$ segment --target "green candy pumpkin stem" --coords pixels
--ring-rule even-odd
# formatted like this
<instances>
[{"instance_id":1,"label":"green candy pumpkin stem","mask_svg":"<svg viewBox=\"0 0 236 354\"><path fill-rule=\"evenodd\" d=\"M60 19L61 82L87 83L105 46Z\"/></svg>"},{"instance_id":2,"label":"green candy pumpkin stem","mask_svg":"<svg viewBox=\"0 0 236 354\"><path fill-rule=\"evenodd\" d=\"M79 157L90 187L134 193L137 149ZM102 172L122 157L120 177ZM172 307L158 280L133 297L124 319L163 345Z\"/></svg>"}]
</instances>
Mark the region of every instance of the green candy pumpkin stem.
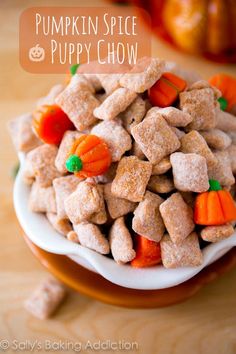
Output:
<instances>
[{"instance_id":1,"label":"green candy pumpkin stem","mask_svg":"<svg viewBox=\"0 0 236 354\"><path fill-rule=\"evenodd\" d=\"M218 101L220 105L221 110L225 111L227 108L228 104L227 100L223 97L220 97L218 100Z\"/></svg>"},{"instance_id":2,"label":"green candy pumpkin stem","mask_svg":"<svg viewBox=\"0 0 236 354\"><path fill-rule=\"evenodd\" d=\"M70 67L70 72L73 77L75 75L80 64L75 64Z\"/></svg>"},{"instance_id":3,"label":"green candy pumpkin stem","mask_svg":"<svg viewBox=\"0 0 236 354\"><path fill-rule=\"evenodd\" d=\"M68 171L74 173L72 172L77 172L81 170L83 166L82 162L79 156L75 155L71 155L71 157L70 155L66 162L66 167Z\"/></svg>"},{"instance_id":4,"label":"green candy pumpkin stem","mask_svg":"<svg viewBox=\"0 0 236 354\"><path fill-rule=\"evenodd\" d=\"M216 180L212 179L209 180L210 187L208 191L217 191L222 190L220 183Z\"/></svg>"}]
</instances>

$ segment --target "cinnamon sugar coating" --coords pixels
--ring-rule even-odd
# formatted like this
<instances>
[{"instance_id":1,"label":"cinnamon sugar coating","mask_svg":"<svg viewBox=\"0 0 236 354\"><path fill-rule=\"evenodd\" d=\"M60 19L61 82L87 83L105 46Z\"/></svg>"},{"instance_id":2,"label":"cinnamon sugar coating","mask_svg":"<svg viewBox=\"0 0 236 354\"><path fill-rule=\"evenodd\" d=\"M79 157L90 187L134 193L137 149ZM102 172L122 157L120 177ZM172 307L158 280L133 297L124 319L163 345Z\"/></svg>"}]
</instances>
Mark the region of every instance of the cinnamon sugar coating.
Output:
<instances>
[{"instance_id":1,"label":"cinnamon sugar coating","mask_svg":"<svg viewBox=\"0 0 236 354\"><path fill-rule=\"evenodd\" d=\"M157 108L151 108L148 112L144 120L140 123L132 128L131 132L135 140L139 145L141 149L151 163L155 164L159 162L166 156L177 150L180 146L180 142L175 133L171 129L168 125L164 118L159 114Z\"/></svg>"},{"instance_id":2,"label":"cinnamon sugar coating","mask_svg":"<svg viewBox=\"0 0 236 354\"><path fill-rule=\"evenodd\" d=\"M168 234L164 235L160 243L161 249L162 262L165 268L193 267L202 265L203 260L203 256L200 248L197 234L193 231L181 244L176 244L173 242Z\"/></svg>"},{"instance_id":3,"label":"cinnamon sugar coating","mask_svg":"<svg viewBox=\"0 0 236 354\"><path fill-rule=\"evenodd\" d=\"M153 241L159 242L164 234L165 228L159 209L160 205L165 201L161 197L156 194L146 191L144 198L138 205L134 212L134 216L132 220L132 228L136 233Z\"/></svg>"},{"instance_id":4,"label":"cinnamon sugar coating","mask_svg":"<svg viewBox=\"0 0 236 354\"><path fill-rule=\"evenodd\" d=\"M141 201L145 193L146 187L152 171L152 166L150 162L140 160L134 156L130 156L128 157L123 157L120 161L118 165L116 175L112 183L111 191L116 197L127 199L134 202L138 202Z\"/></svg>"},{"instance_id":5,"label":"cinnamon sugar coating","mask_svg":"<svg viewBox=\"0 0 236 354\"><path fill-rule=\"evenodd\" d=\"M193 212L190 206L186 204L182 197L180 193L174 193L168 198L160 205L160 212L167 230L171 239L175 243L180 243L194 230L195 226L193 219Z\"/></svg>"},{"instance_id":6,"label":"cinnamon sugar coating","mask_svg":"<svg viewBox=\"0 0 236 354\"><path fill-rule=\"evenodd\" d=\"M188 154L184 154L180 152L176 152L170 156L170 160L172 165L172 169L174 178L174 184L176 188L181 191L187 191L199 193L207 191L209 188L208 176L206 159L198 154L192 153Z\"/></svg>"},{"instance_id":7,"label":"cinnamon sugar coating","mask_svg":"<svg viewBox=\"0 0 236 354\"><path fill-rule=\"evenodd\" d=\"M129 231L124 222L124 218L120 217L115 220L110 230L109 236L109 240L112 254L114 259L117 263L122 264L129 262L135 258L136 254L136 253L133 248L133 243L132 238Z\"/></svg>"}]
</instances>

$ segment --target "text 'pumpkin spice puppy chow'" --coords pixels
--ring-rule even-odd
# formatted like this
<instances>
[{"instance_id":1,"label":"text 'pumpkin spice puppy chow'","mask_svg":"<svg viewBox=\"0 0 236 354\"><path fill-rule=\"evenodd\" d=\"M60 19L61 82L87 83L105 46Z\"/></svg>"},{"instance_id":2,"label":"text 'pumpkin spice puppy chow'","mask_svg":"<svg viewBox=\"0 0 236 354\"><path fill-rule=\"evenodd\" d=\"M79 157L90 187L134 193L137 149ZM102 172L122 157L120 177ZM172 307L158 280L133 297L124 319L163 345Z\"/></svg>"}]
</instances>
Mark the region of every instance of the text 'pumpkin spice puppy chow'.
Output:
<instances>
[{"instance_id":1,"label":"text 'pumpkin spice puppy chow'","mask_svg":"<svg viewBox=\"0 0 236 354\"><path fill-rule=\"evenodd\" d=\"M138 202L141 201L145 193L146 187L152 171L152 166L150 162L140 160L134 156L130 156L128 157L123 157L120 161L117 168L116 175L112 183L111 191L116 197L127 199L134 202Z\"/></svg>"},{"instance_id":2,"label":"text 'pumpkin spice puppy chow'","mask_svg":"<svg viewBox=\"0 0 236 354\"><path fill-rule=\"evenodd\" d=\"M180 147L180 143L175 133L171 129L168 125L164 118L159 114L157 108L153 108L148 111L146 116L143 121L131 129L131 132L135 140L139 145L141 149L146 156L149 161L153 164L160 162L163 158L175 151Z\"/></svg>"}]
</instances>

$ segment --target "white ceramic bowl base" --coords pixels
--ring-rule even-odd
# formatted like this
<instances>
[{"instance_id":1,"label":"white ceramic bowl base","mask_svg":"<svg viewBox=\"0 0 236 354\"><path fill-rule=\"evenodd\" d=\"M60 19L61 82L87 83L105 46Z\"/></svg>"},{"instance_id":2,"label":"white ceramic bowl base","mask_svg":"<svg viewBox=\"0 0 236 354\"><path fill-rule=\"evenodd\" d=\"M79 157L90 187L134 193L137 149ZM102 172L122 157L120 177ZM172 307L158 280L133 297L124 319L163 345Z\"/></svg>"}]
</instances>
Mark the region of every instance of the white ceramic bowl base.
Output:
<instances>
[{"instance_id":1,"label":"white ceramic bowl base","mask_svg":"<svg viewBox=\"0 0 236 354\"><path fill-rule=\"evenodd\" d=\"M21 166L14 185L14 205L18 219L24 231L30 240L39 247L51 253L66 255L79 264L88 269L98 273L108 280L118 285L129 288L147 290L152 290L172 287L186 281L194 276L204 268L218 259L228 252L232 247L236 246L236 233L229 238L220 242L211 244L203 249L204 263L198 267L189 267L174 269L167 269L160 265L148 268L140 269L133 268L129 265L119 265L111 259L70 241L54 230L44 215L31 212L28 207L28 200L30 191L30 187L24 184L22 177L24 165L24 154L19 155Z\"/></svg>"}]
</instances>

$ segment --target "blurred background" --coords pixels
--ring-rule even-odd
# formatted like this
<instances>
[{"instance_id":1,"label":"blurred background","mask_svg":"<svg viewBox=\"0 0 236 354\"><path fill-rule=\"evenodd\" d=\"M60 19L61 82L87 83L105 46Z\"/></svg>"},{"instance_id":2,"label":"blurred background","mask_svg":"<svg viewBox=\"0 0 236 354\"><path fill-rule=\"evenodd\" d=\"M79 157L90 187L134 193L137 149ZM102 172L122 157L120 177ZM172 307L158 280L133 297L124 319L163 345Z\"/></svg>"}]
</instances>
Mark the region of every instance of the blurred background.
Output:
<instances>
[{"instance_id":1,"label":"blurred background","mask_svg":"<svg viewBox=\"0 0 236 354\"><path fill-rule=\"evenodd\" d=\"M236 270L232 270L221 278L205 287L193 298L184 303L168 308L152 310L136 310L122 309L100 303L84 296L71 292L70 298L53 319L41 322L26 313L22 305L24 299L45 275L46 271L33 256L23 240L15 215L12 203L13 168L17 163L17 157L5 128L7 121L11 118L34 109L36 100L47 93L51 86L63 80L63 75L36 75L25 72L20 66L18 56L18 23L20 13L26 8L36 6L130 6L137 5L145 8L150 14L152 21L152 55L176 62L187 69L198 71L203 77L207 78L216 73L223 72L236 75L236 0L135 0L117 2L98 0L0 0L0 65L1 69L0 82L0 106L2 127L0 131L1 150L0 148L1 169L0 198L1 202L0 215L0 246L1 250L0 265L0 338L23 340L28 339L42 340L46 338L53 340L65 339L77 341L106 339L115 340L121 339L138 342L141 353L184 353L230 354L236 353L236 340L235 336L236 324Z\"/></svg>"}]
</instances>

